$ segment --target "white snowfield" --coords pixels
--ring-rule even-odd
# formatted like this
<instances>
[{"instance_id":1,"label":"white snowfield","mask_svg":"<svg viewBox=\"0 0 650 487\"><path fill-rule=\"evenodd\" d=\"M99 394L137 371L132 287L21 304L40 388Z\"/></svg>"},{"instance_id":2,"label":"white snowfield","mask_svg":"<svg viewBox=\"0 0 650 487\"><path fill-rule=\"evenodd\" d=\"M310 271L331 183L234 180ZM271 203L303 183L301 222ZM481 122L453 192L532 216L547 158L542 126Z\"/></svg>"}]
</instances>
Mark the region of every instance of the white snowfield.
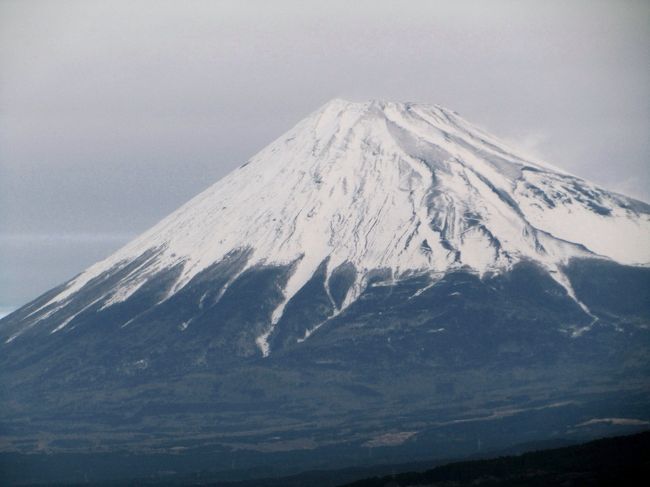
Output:
<instances>
[{"instance_id":1,"label":"white snowfield","mask_svg":"<svg viewBox=\"0 0 650 487\"><path fill-rule=\"evenodd\" d=\"M182 263L183 271L170 294L179 290L202 270L222 259L230 251L247 247L253 249L248 268L260 264L296 264L285 289L285 301L275 311L266 333L256 340L265 356L270 352L266 339L279 319L288 300L309 280L321 262L328 257L327 274L343 263L352 263L357 271L356 282L343 304L345 308L363 291L368 270L390 268L394 280L411 273L441 274L453 268L466 267L481 273L506 269L525 258L542 264L573 296L568 280L562 275L561 265L574 256L600 256L627 264L650 263L650 206L604 190L549 165L525 157L448 110L438 106L376 101L357 103L336 99L323 106L245 163L113 255L87 269L49 302L63 305L91 279L116 266L123 266L150 249L162 249L153 261L137 269L103 299L105 308L126 299L159 271Z\"/></svg>"}]
</instances>

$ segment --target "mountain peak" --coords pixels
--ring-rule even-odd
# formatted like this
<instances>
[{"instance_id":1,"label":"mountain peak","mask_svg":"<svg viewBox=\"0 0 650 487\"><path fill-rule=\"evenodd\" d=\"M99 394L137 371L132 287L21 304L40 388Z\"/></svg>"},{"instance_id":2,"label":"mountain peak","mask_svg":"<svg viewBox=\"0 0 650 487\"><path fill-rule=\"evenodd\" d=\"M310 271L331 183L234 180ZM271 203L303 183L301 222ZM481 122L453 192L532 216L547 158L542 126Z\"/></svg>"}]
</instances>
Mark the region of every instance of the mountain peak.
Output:
<instances>
[{"instance_id":1,"label":"mountain peak","mask_svg":"<svg viewBox=\"0 0 650 487\"><path fill-rule=\"evenodd\" d=\"M341 98L333 98L318 109L316 113L322 113L327 112L333 115L340 115L346 112L373 114L383 116L388 112L406 112L414 108L419 108L425 110L449 114L451 116L458 116L455 112L439 105L433 104L418 103L409 101L398 101L378 98L364 101L352 101Z\"/></svg>"},{"instance_id":2,"label":"mountain peak","mask_svg":"<svg viewBox=\"0 0 650 487\"><path fill-rule=\"evenodd\" d=\"M107 259L90 267L54 296L42 308L55 304L62 307L97 276L133 265L134 269L107 294L96 297L105 309L123 301L156 276L173 268L178 270L167 296L172 296L207 269L236 252L245 250L246 264L242 270L270 264L291 266L291 274L282 290L284 299L274 312L266 333L258 338L258 345L265 355L269 352L266 338L283 314L284 307L318 270L323 268L327 279L339 268L350 268L352 284L339 305L339 311L354 302L378 270L391 279L414 274L438 275L462 267L480 273L502 271L525 259L544 266L572 294L561 268L572 257L599 256L625 263L649 263L650 215L647 208L541 163L531 161L450 111L434 105L383 101L351 102L335 98L298 124L251 159ZM63 330L70 321L63 321L53 331Z\"/></svg>"}]
</instances>

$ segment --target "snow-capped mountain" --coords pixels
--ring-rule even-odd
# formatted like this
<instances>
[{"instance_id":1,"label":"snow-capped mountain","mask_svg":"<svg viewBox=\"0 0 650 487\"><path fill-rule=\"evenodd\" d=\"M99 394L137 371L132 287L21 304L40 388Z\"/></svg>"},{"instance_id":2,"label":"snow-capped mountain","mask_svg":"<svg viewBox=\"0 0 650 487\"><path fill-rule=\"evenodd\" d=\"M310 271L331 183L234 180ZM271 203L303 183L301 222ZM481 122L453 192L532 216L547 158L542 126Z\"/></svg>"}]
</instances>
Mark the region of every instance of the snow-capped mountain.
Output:
<instances>
[{"instance_id":1,"label":"snow-capped mountain","mask_svg":"<svg viewBox=\"0 0 650 487\"><path fill-rule=\"evenodd\" d=\"M301 469L462 456L476 453L477 437L492 451L535 440L590 437L619 431L591 431L608 418L625 418L616 424L649 425L650 311L650 206L613 193L546 164L526 157L446 109L428 105L332 100L220 181L111 256L0 320L0 450L86 453L117 454L110 470L131 470L121 451L137 452L134 465L153 477L180 458L199 469L248 470L261 466ZM147 468L140 453L168 454Z\"/></svg>"},{"instance_id":2,"label":"snow-capped mountain","mask_svg":"<svg viewBox=\"0 0 650 487\"><path fill-rule=\"evenodd\" d=\"M282 288L282 298L256 342L264 356L270 352L268 338L281 318L286 305L325 262L325 282L342 265L354 270L353 282L338 305L331 297L335 316L361 295L373 270L388 271L392 280L415 274L440 276L453 269L468 268L481 275L509 269L522 260L538 262L573 296L573 291L561 268L573 257L599 256L629 265L650 263L650 206L603 189L540 161L530 160L447 109L430 105L373 101L359 104L337 99L326 104L221 180L110 257L81 273L28 314L5 340L10 343L31 327L44 327L48 333L57 333L74 324L75 317L90 306L106 309L128 299L142 287L171 269L177 269L173 282L168 282L162 301L170 298L204 271L234 252L247 249L246 263L228 279L230 283L247 270L260 265L291 265L291 273ZM86 306L67 312L76 295L95 279L128 268L112 286L93 296ZM314 331L306 330L305 339Z\"/></svg>"}]
</instances>

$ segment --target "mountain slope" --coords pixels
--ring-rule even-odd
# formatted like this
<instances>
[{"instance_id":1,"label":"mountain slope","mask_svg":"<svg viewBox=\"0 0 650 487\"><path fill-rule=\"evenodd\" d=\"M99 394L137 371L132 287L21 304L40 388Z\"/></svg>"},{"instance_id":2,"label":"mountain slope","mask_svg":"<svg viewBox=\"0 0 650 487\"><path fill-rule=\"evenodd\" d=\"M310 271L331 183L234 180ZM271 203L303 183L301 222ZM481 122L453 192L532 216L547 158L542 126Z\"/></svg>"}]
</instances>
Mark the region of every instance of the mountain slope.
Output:
<instances>
[{"instance_id":1,"label":"mountain slope","mask_svg":"<svg viewBox=\"0 0 650 487\"><path fill-rule=\"evenodd\" d=\"M270 353L269 339L287 304L323 265L326 287L337 270L348 269L350 283L336 304L330 295L334 315L356 300L366 286L372 270L388 271L393 280L415 273L441 274L464 266L480 273L508 269L524 259L539 262L573 295L562 268L572 257L602 256L626 264L644 264L650 261L650 206L606 191L542 163L529 161L450 111L436 106L377 102L357 103L335 100L316 111L253 158L109 258L89 268L19 322L4 340L9 343L34 326L54 334L74 325L76 316L88 307L70 311L75 295L104 274L120 272L122 276L111 287L93 295L88 305L106 309L123 302L148 283L175 272L161 300L170 298L205 270L232 254L247 249L245 262L232 279L261 264L292 266L278 303L266 328L255 339L263 355Z\"/></svg>"}]
</instances>

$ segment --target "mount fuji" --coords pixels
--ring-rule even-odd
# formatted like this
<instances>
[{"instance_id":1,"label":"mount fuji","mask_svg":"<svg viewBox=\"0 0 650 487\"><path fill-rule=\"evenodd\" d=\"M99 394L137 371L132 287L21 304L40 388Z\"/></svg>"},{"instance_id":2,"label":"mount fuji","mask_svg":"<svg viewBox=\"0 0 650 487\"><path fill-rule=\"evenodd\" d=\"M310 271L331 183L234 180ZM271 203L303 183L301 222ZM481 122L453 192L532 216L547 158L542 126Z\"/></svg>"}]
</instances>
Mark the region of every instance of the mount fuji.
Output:
<instances>
[{"instance_id":1,"label":"mount fuji","mask_svg":"<svg viewBox=\"0 0 650 487\"><path fill-rule=\"evenodd\" d=\"M321 466L331 462L364 463L368 451L375 451L375 460L473 453L477 436L493 448L556 436L585 435L604 424L602 418L622 417L649 425L650 263L650 205L604 189L546 163L524 155L450 111L439 106L376 101L356 103L336 99L326 104L242 165L111 256L0 320L2 412L6 450L171 452L174 448L209 449L213 463L240 453L242 466L274 464L288 451L304 465Z\"/></svg>"}]
</instances>

